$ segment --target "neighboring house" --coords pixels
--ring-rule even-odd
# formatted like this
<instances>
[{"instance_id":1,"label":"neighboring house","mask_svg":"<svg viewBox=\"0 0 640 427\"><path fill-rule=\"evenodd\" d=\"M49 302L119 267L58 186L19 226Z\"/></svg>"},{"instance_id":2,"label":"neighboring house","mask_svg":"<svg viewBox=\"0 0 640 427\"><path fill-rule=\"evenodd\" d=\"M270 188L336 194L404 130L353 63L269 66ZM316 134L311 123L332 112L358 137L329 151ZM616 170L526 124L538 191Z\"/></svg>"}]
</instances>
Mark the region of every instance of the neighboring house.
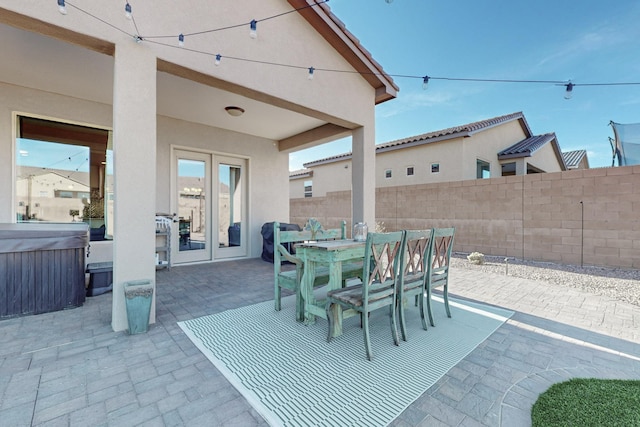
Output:
<instances>
[{"instance_id":1,"label":"neighboring house","mask_svg":"<svg viewBox=\"0 0 640 427\"><path fill-rule=\"evenodd\" d=\"M376 188L427 183L444 182L525 174L562 171L567 169L555 134L534 135L522 112L502 116L376 145ZM305 163L305 170L290 172L290 198L325 196L327 192L351 190L350 173L352 154L347 153Z\"/></svg>"},{"instance_id":2,"label":"neighboring house","mask_svg":"<svg viewBox=\"0 0 640 427\"><path fill-rule=\"evenodd\" d=\"M563 152L563 158L565 163L568 170L581 169L589 169L589 164L586 150L573 150L575 151Z\"/></svg>"},{"instance_id":3,"label":"neighboring house","mask_svg":"<svg viewBox=\"0 0 640 427\"><path fill-rule=\"evenodd\" d=\"M90 190L88 184L88 174L84 172L53 170L44 170L40 168L21 168L21 174L16 177L16 201L17 205L16 216L17 220L34 220L54 222L67 222L80 219L85 205L90 198Z\"/></svg>"},{"instance_id":4,"label":"neighboring house","mask_svg":"<svg viewBox=\"0 0 640 427\"><path fill-rule=\"evenodd\" d=\"M197 249L181 251L178 220L173 225L172 263L183 264L260 256L262 245L261 227L265 222L289 220L288 186L288 153L350 135L354 142L354 165L363 173L354 173L353 221L373 221L375 217L375 188L372 171L375 160L375 105L395 98L398 87L327 6L312 0L263 0L250 2L195 0L176 6L176 2L133 2L133 21L125 17L125 2L66 2L66 15L59 12L56 2L0 0L0 36L4 42L0 70L0 201L0 222L16 222L23 211L20 196L24 196L21 167L51 167L66 157L75 163L78 152L88 153L90 205L104 207L107 236L113 231L113 241L92 241L89 262L114 261L113 329L126 329L123 286L126 281L155 278L155 216L157 212L183 217L202 240ZM257 19L257 37L250 37L249 22ZM308 79L309 67L318 67L313 80ZM29 154L28 163L18 163L17 156ZM184 34L184 49L178 44L180 34Z\"/></svg>"}]
</instances>

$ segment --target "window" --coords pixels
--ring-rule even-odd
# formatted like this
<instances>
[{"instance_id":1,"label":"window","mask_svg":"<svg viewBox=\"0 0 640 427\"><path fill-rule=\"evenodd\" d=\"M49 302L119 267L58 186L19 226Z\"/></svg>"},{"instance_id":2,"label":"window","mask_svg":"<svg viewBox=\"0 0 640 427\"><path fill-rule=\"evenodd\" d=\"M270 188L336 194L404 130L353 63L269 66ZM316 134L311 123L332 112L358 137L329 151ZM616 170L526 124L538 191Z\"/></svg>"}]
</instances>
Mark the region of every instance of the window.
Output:
<instances>
[{"instance_id":1,"label":"window","mask_svg":"<svg viewBox=\"0 0 640 427\"><path fill-rule=\"evenodd\" d=\"M304 197L307 198L308 198L312 197L312 181L310 180L304 182Z\"/></svg>"},{"instance_id":2,"label":"window","mask_svg":"<svg viewBox=\"0 0 640 427\"><path fill-rule=\"evenodd\" d=\"M407 176L413 176L414 174L414 167L407 167Z\"/></svg>"},{"instance_id":3,"label":"window","mask_svg":"<svg viewBox=\"0 0 640 427\"><path fill-rule=\"evenodd\" d=\"M16 218L18 222L35 221L58 222L70 222L83 221L89 223L90 228L99 228L105 224L105 212L103 198L107 176L107 145L110 134L107 130L20 116L17 123L16 154L15 162L16 166ZM92 241L98 238L96 233L92 233Z\"/></svg>"},{"instance_id":4,"label":"window","mask_svg":"<svg viewBox=\"0 0 640 427\"><path fill-rule=\"evenodd\" d=\"M511 162L513 163L505 163L501 165L502 175L503 176L511 176L516 175L516 166L515 162Z\"/></svg>"},{"instance_id":5,"label":"window","mask_svg":"<svg viewBox=\"0 0 640 427\"><path fill-rule=\"evenodd\" d=\"M391 169L387 169L386 171L385 169L385 178L389 179L392 178L392 171Z\"/></svg>"},{"instance_id":6,"label":"window","mask_svg":"<svg viewBox=\"0 0 640 427\"><path fill-rule=\"evenodd\" d=\"M439 163L432 163L431 166L431 173L439 173Z\"/></svg>"},{"instance_id":7,"label":"window","mask_svg":"<svg viewBox=\"0 0 640 427\"><path fill-rule=\"evenodd\" d=\"M477 161L477 179L483 179L490 178L490 163L486 162L479 159Z\"/></svg>"}]
</instances>

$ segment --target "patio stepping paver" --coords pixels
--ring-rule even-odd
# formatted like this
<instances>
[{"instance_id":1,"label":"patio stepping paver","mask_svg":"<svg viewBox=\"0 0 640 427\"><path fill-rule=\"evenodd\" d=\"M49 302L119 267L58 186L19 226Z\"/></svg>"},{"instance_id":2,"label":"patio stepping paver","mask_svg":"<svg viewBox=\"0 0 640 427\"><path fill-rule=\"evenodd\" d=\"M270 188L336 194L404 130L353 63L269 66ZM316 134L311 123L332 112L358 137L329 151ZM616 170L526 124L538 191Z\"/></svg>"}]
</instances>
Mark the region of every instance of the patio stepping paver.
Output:
<instances>
[{"instance_id":1,"label":"patio stepping paver","mask_svg":"<svg viewBox=\"0 0 640 427\"><path fill-rule=\"evenodd\" d=\"M56 425L163 425L266 426L265 421L181 331L175 322L273 299L273 265L257 259L171 268L157 272L157 321L146 334L133 336L110 330L111 293L88 298L84 306L76 309L0 321L0 417L3 426ZM491 304L515 311L515 315L421 396L393 422L393 426L525 426L530 424L530 409L539 394L553 384L577 376L640 379L640 307L548 283L462 269L452 269L450 287L453 296Z\"/></svg>"}]
</instances>

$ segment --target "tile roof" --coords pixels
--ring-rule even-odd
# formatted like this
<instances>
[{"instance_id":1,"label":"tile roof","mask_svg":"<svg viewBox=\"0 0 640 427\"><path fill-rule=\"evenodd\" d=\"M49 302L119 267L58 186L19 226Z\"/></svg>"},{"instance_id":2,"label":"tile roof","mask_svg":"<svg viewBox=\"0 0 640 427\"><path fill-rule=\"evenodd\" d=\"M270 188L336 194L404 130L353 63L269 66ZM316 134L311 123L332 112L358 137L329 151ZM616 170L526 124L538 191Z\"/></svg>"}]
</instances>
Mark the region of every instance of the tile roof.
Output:
<instances>
[{"instance_id":1,"label":"tile roof","mask_svg":"<svg viewBox=\"0 0 640 427\"><path fill-rule=\"evenodd\" d=\"M385 151L384 148L394 147L400 145L410 144L416 142L423 141L430 142L435 139L439 140L443 137L450 137L448 139L456 137L470 135L483 130L515 120L522 120L526 135L533 135L532 134L522 112L518 112L510 114L474 122L467 124L418 135L377 145L375 149Z\"/></svg>"},{"instance_id":2,"label":"tile roof","mask_svg":"<svg viewBox=\"0 0 640 427\"><path fill-rule=\"evenodd\" d=\"M313 170L309 169L298 169L300 170L290 171L289 174L289 178L296 178L309 177L313 176Z\"/></svg>"},{"instance_id":3,"label":"tile roof","mask_svg":"<svg viewBox=\"0 0 640 427\"><path fill-rule=\"evenodd\" d=\"M584 157L588 156L586 150L573 150L575 151L563 152L562 154L563 158L568 169L577 168Z\"/></svg>"},{"instance_id":4,"label":"tile roof","mask_svg":"<svg viewBox=\"0 0 640 427\"><path fill-rule=\"evenodd\" d=\"M542 135L532 136L521 141L503 150L498 153L498 160L523 157L529 157L536 151L548 143L556 139L555 133L548 133Z\"/></svg>"},{"instance_id":5,"label":"tile roof","mask_svg":"<svg viewBox=\"0 0 640 427\"><path fill-rule=\"evenodd\" d=\"M520 120L526 135L533 135L522 112L514 113L474 122L459 126L444 129L376 145L376 152L384 152L415 145L420 145L433 142L465 136L470 136L475 133L515 120ZM305 167L313 166L351 158L352 152L341 154L309 162L304 164Z\"/></svg>"}]
</instances>

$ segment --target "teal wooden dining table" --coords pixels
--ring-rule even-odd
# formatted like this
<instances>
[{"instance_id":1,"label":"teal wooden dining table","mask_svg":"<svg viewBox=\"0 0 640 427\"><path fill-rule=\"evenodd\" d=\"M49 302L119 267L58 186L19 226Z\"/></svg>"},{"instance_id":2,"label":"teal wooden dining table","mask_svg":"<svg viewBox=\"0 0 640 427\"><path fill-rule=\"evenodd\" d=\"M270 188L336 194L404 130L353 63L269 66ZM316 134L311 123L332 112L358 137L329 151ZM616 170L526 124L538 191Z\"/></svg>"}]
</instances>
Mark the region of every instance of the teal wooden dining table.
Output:
<instances>
[{"instance_id":1,"label":"teal wooden dining table","mask_svg":"<svg viewBox=\"0 0 640 427\"><path fill-rule=\"evenodd\" d=\"M306 324L314 324L316 316L326 318L325 298L316 298L313 289L313 285L317 269L323 266L328 266L329 272L329 279L327 287L327 291L341 288L342 284L343 263L364 260L365 242L346 239L348 240L337 240L300 243L296 245L296 255L302 258L304 262L304 271L301 283L301 295L303 300L304 320ZM342 334L340 323L332 332L332 336L338 336Z\"/></svg>"}]
</instances>

